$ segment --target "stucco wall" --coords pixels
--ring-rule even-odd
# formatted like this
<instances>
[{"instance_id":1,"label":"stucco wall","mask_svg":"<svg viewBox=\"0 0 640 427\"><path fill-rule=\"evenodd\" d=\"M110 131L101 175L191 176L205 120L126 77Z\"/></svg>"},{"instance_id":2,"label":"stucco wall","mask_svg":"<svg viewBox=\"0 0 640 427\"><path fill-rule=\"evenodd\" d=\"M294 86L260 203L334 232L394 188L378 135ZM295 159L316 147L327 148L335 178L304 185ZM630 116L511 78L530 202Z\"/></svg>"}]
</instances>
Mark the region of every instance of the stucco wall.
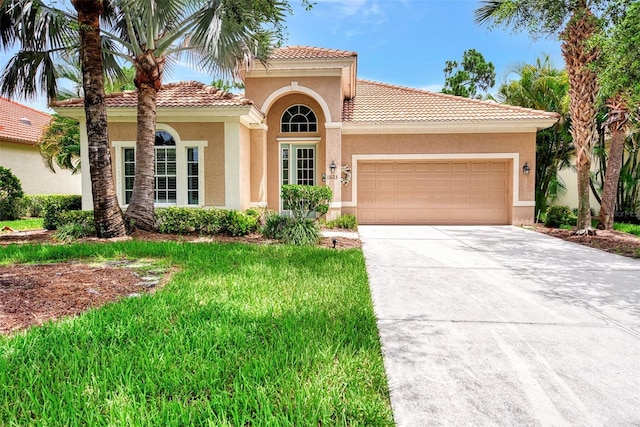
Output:
<instances>
[{"instance_id":1,"label":"stucco wall","mask_svg":"<svg viewBox=\"0 0 640 427\"><path fill-rule=\"evenodd\" d=\"M208 141L208 145L204 150L204 172L205 190L204 202L206 206L225 206L225 185L224 180L225 176L224 137L224 123L174 122L165 123L176 131L182 141ZM136 141L136 123L118 123L109 121L109 136L111 141ZM112 146L111 150L115 177L115 151ZM158 124L163 124L159 120Z\"/></svg>"},{"instance_id":2,"label":"stucco wall","mask_svg":"<svg viewBox=\"0 0 640 427\"><path fill-rule=\"evenodd\" d=\"M62 170L56 167L56 173L51 172L43 163L40 155L38 151L34 146L23 144L8 142L0 142L0 166L10 169L20 180L24 193L33 195L38 194L71 194L80 195L82 191L81 177L80 173L73 175L68 171Z\"/></svg>"},{"instance_id":3,"label":"stucco wall","mask_svg":"<svg viewBox=\"0 0 640 427\"><path fill-rule=\"evenodd\" d=\"M341 121L342 107L343 101L341 93L341 76L329 76L327 77L300 77L290 78L277 77L259 78L247 77L245 84L245 96L254 101L255 105L270 116L272 116L272 111L264 111L266 107L264 104L265 100L274 92L283 88L290 87L292 82L297 82L298 86L311 89L319 95L326 102L330 112L330 117L332 122L337 122ZM318 115L320 108L314 108ZM323 124L329 118L323 118Z\"/></svg>"},{"instance_id":4,"label":"stucco wall","mask_svg":"<svg viewBox=\"0 0 640 427\"><path fill-rule=\"evenodd\" d=\"M353 167L353 156L371 154L436 154L443 155L452 154L459 155L468 153L470 159L476 154L482 153L485 157L495 153L507 153L517 155L519 164L514 165L513 175L517 176L518 184L512 183L512 191L517 191L515 199L521 202L533 202L535 195L535 180L533 172L527 175L522 175L522 167L526 161L534 172L535 168L535 133L487 134L478 134L427 134L387 135L358 135L348 134L342 136L342 162ZM514 224L532 223L534 208L529 206L514 206L512 216ZM354 175L350 184L342 187L342 202L349 204L356 200L353 194L353 183L358 177ZM343 207L343 213L354 213L354 209L350 207Z\"/></svg>"}]
</instances>

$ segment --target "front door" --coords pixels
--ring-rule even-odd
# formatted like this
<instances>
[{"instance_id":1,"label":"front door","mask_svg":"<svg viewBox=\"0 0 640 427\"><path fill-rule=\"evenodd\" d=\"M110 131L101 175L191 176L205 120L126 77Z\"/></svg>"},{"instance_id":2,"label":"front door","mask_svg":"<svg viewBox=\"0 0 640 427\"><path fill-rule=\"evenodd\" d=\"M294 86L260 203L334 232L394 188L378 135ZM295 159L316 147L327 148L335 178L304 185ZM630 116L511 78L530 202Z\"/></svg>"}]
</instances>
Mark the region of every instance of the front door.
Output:
<instances>
[{"instance_id":1,"label":"front door","mask_svg":"<svg viewBox=\"0 0 640 427\"><path fill-rule=\"evenodd\" d=\"M316 185L316 145L281 144L281 185L291 184L310 185ZM281 201L281 209L286 210Z\"/></svg>"}]
</instances>

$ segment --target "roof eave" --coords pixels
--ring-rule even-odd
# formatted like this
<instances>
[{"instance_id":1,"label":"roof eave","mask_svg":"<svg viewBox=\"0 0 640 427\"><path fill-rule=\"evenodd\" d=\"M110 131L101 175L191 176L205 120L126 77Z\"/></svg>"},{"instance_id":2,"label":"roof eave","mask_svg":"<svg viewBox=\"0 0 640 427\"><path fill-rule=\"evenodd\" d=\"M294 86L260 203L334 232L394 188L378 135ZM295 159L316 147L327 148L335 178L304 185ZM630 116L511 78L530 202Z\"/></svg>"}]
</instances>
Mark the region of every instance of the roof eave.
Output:
<instances>
[{"instance_id":1,"label":"roof eave","mask_svg":"<svg viewBox=\"0 0 640 427\"><path fill-rule=\"evenodd\" d=\"M342 134L431 134L454 133L534 133L540 130L548 128L552 126L557 122L557 118L539 118L541 119L514 120L472 121L473 120L450 122L445 121L411 122L389 122L383 123L379 122L375 123L371 122L343 122L342 130Z\"/></svg>"}]
</instances>

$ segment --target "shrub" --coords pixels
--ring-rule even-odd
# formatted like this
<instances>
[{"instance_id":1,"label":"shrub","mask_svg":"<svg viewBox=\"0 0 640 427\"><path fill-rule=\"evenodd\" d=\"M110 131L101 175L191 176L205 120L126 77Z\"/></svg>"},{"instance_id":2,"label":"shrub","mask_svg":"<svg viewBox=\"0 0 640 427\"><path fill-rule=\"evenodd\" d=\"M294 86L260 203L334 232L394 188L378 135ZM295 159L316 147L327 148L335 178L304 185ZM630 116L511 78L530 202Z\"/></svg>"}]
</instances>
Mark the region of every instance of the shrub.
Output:
<instances>
[{"instance_id":1,"label":"shrub","mask_svg":"<svg viewBox=\"0 0 640 427\"><path fill-rule=\"evenodd\" d=\"M172 207L170 208L160 208L155 210L155 220L158 231L165 234L179 234L192 233L197 230L197 215L194 208L182 208Z\"/></svg>"},{"instance_id":2,"label":"shrub","mask_svg":"<svg viewBox=\"0 0 640 427\"><path fill-rule=\"evenodd\" d=\"M210 235L214 235L224 233L234 236L243 236L248 234L257 230L258 226L258 221L255 217L239 211L230 211L219 209L185 208L172 207L168 208L160 208L155 210L156 227L160 233L169 234L181 234L198 233Z\"/></svg>"},{"instance_id":3,"label":"shrub","mask_svg":"<svg viewBox=\"0 0 640 427\"><path fill-rule=\"evenodd\" d=\"M20 180L10 171L12 170L0 166L0 220L13 220L18 219L20 215L21 200L24 194L21 185Z\"/></svg>"},{"instance_id":4,"label":"shrub","mask_svg":"<svg viewBox=\"0 0 640 427\"><path fill-rule=\"evenodd\" d=\"M280 239L282 242L299 246L312 246L319 243L321 236L317 224L314 220L308 219L293 219L287 223L283 229Z\"/></svg>"},{"instance_id":5,"label":"shrub","mask_svg":"<svg viewBox=\"0 0 640 427\"><path fill-rule=\"evenodd\" d=\"M575 214L571 210L568 206L551 206L547 209L544 224L549 227L555 227L568 226L575 225L577 219Z\"/></svg>"},{"instance_id":6,"label":"shrub","mask_svg":"<svg viewBox=\"0 0 640 427\"><path fill-rule=\"evenodd\" d=\"M298 220L303 219L307 219L315 217L317 219L328 212L330 202L333 196L330 188L326 186L292 185L282 185L282 196L283 204L287 209L291 211L293 217Z\"/></svg>"},{"instance_id":7,"label":"shrub","mask_svg":"<svg viewBox=\"0 0 640 427\"><path fill-rule=\"evenodd\" d=\"M54 235L55 238L59 240L70 240L90 236L95 236L96 232L93 215L93 211L68 211L61 216L59 225Z\"/></svg>"},{"instance_id":8,"label":"shrub","mask_svg":"<svg viewBox=\"0 0 640 427\"><path fill-rule=\"evenodd\" d=\"M96 234L93 211L70 210L72 211L64 211L60 213L57 219L56 230L54 237L59 240L67 241L89 236L95 236Z\"/></svg>"},{"instance_id":9,"label":"shrub","mask_svg":"<svg viewBox=\"0 0 640 427\"><path fill-rule=\"evenodd\" d=\"M283 215L273 212L267 214L265 219L265 223L261 230L262 234L265 238L271 239L282 240L283 236L284 229L288 227L294 220L293 218L287 215Z\"/></svg>"},{"instance_id":10,"label":"shrub","mask_svg":"<svg viewBox=\"0 0 640 427\"><path fill-rule=\"evenodd\" d=\"M349 230L357 230L358 224L355 215L347 214L338 217L337 219L325 222L328 228L337 228Z\"/></svg>"},{"instance_id":11,"label":"shrub","mask_svg":"<svg viewBox=\"0 0 640 427\"><path fill-rule=\"evenodd\" d=\"M224 232L233 236L244 236L256 231L258 228L258 222L257 218L246 214L247 213L236 211L228 211L224 225Z\"/></svg>"},{"instance_id":12,"label":"shrub","mask_svg":"<svg viewBox=\"0 0 640 427\"><path fill-rule=\"evenodd\" d=\"M60 219L60 215L64 212L74 210L80 210L82 205L81 196L75 195L52 195L46 197L44 204L43 223L44 228L51 230L56 230Z\"/></svg>"},{"instance_id":13,"label":"shrub","mask_svg":"<svg viewBox=\"0 0 640 427\"><path fill-rule=\"evenodd\" d=\"M227 216L227 211L220 209L196 209L197 213L198 232L209 235L216 235L224 232L226 218Z\"/></svg>"}]
</instances>

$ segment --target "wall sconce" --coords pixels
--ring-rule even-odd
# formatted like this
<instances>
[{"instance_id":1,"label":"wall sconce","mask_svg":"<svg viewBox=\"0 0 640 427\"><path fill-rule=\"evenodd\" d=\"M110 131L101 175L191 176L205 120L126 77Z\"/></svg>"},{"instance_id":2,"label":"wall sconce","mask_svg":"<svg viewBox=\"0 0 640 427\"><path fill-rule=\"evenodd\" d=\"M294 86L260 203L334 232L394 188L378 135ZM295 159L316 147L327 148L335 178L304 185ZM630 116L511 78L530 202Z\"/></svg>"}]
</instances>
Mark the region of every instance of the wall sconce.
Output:
<instances>
[{"instance_id":1,"label":"wall sconce","mask_svg":"<svg viewBox=\"0 0 640 427\"><path fill-rule=\"evenodd\" d=\"M530 172L530 168L527 161L525 163L522 168L523 173L524 175L528 175Z\"/></svg>"},{"instance_id":2,"label":"wall sconce","mask_svg":"<svg viewBox=\"0 0 640 427\"><path fill-rule=\"evenodd\" d=\"M337 167L335 163L336 162L332 160L330 167L331 175L335 175L335 174Z\"/></svg>"}]
</instances>

